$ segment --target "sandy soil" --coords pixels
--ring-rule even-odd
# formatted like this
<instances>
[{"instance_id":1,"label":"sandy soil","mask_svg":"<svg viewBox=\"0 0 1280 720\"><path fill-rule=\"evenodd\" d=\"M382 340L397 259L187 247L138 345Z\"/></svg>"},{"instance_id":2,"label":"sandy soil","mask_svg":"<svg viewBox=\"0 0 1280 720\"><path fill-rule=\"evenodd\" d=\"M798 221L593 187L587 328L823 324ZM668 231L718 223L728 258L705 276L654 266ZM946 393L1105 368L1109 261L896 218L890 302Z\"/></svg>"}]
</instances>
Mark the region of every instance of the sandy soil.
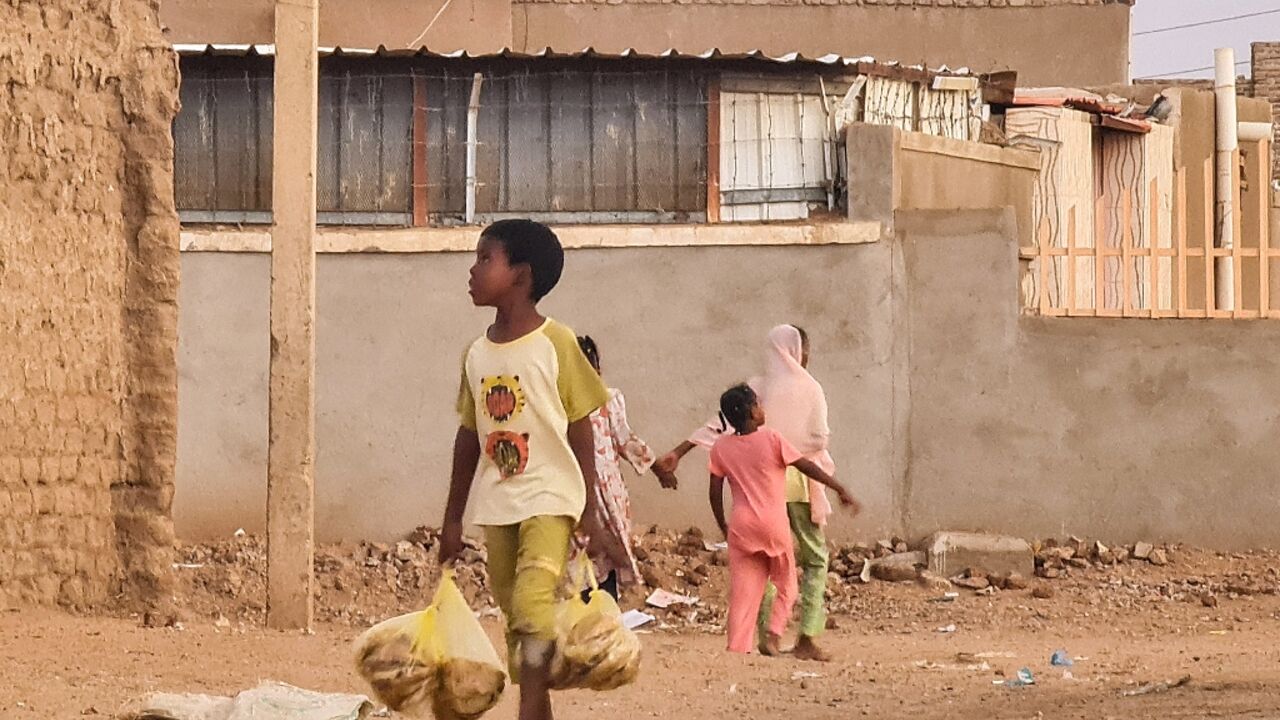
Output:
<instances>
[{"instance_id":1,"label":"sandy soil","mask_svg":"<svg viewBox=\"0 0 1280 720\"><path fill-rule=\"evenodd\" d=\"M638 684L606 695L574 692L557 696L558 717L570 720L599 716L708 718L773 717L796 711L808 718L889 717L933 718L1280 717L1280 598L1274 594L1277 557L1269 552L1227 556L1179 548L1171 565L1160 567L1134 563L1076 571L1068 577L984 596L965 590L953 602L939 602L940 590L913 583L852 585L839 589L835 604L844 608L825 640L839 659L830 665L725 654L717 622L698 622L645 633L645 666ZM366 622L326 621L311 635L265 630L253 617L231 619L237 611L212 608L217 596L207 593L182 614L181 627L146 628L142 618L73 616L50 610L13 610L0 613L0 717L14 720L111 716L148 691L235 693L270 678L317 690L363 692L359 678L352 672L350 644ZM1191 682L1163 692L1125 696L1148 683L1186 678ZM1023 666L1034 672L1036 686L1013 688L993 684L1014 677ZM1049 658L1060 648L1076 659L1069 678ZM489 717L514 718L511 692ZM1051 599L1032 597L1035 586L1052 589ZM256 598L236 600L237 607L255 605ZM340 603L325 598L328 615ZM399 610L411 610L416 603L402 601ZM496 619L485 620L496 637ZM722 599L706 594L711 607Z\"/></svg>"}]
</instances>

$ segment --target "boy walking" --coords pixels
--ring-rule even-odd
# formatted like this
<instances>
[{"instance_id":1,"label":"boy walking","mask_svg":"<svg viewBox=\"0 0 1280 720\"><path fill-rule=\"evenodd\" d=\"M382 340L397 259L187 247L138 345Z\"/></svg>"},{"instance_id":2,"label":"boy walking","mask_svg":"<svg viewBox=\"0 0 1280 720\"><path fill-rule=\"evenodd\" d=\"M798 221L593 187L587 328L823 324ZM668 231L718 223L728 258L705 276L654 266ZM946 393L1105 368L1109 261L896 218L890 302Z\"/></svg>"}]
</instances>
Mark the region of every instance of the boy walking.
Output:
<instances>
[{"instance_id":1,"label":"boy walking","mask_svg":"<svg viewBox=\"0 0 1280 720\"><path fill-rule=\"evenodd\" d=\"M580 350L574 331L538 313L537 304L559 282L565 256L552 230L530 220L503 220L483 230L470 273L469 291L475 306L495 308L494 323L464 351L458 405L460 424L455 440L452 474L439 551L441 563L453 560L462 550L463 515L470 499L475 523L484 528L488 550L488 567L492 591L506 618L510 673L521 686L519 720L551 720L548 676L555 640L554 607L574 528L582 517L594 549L610 555L617 552L594 525L594 492L586 492L596 481L593 432L589 416L609 400L607 390Z\"/></svg>"}]
</instances>

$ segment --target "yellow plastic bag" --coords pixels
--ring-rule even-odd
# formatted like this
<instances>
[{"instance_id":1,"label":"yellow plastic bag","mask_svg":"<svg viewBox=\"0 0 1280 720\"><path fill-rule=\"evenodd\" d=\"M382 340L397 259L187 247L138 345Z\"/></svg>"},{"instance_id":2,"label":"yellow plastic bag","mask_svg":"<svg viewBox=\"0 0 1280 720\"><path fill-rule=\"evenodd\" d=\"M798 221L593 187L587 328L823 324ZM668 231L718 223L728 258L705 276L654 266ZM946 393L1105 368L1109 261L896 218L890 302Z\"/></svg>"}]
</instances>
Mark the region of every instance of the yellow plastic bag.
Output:
<instances>
[{"instance_id":1,"label":"yellow plastic bag","mask_svg":"<svg viewBox=\"0 0 1280 720\"><path fill-rule=\"evenodd\" d=\"M591 589L588 602L583 602L579 593L573 593L557 607L557 642L551 668L551 686L555 689L585 688L600 691L615 689L635 681L639 671L641 647L638 636L623 625L620 608L609 594L599 589L591 564L584 553L580 553L576 562L580 573L585 573ZM582 587L579 580L574 586Z\"/></svg>"},{"instance_id":2,"label":"yellow plastic bag","mask_svg":"<svg viewBox=\"0 0 1280 720\"><path fill-rule=\"evenodd\" d=\"M428 710L438 720L474 720L497 704L506 683L506 674L495 650L457 587L451 570L445 570L431 606L425 610L389 619L369 629L356 642L357 669L371 687L376 697L393 710L411 715L425 716Z\"/></svg>"}]
</instances>

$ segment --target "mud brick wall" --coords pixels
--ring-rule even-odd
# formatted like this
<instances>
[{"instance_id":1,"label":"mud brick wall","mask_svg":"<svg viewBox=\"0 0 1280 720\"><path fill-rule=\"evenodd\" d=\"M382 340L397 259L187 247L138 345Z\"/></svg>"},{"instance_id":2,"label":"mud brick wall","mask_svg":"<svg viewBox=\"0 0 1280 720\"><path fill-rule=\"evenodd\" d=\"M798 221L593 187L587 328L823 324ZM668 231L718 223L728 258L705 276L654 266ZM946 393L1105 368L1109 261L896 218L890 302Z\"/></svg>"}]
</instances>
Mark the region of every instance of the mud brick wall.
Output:
<instances>
[{"instance_id":1,"label":"mud brick wall","mask_svg":"<svg viewBox=\"0 0 1280 720\"><path fill-rule=\"evenodd\" d=\"M1252 85L1252 94L1255 98L1269 100L1273 109L1273 119L1280 114L1280 42L1258 42L1251 45ZM1274 153L1273 178L1280 178L1280 152ZM1280 126L1278 126L1276 139L1280 142Z\"/></svg>"},{"instance_id":2,"label":"mud brick wall","mask_svg":"<svg viewBox=\"0 0 1280 720\"><path fill-rule=\"evenodd\" d=\"M177 65L160 36L157 1L0 0L0 223L0 522L0 605L31 602L89 606L118 594L145 601L158 596L166 583L172 539L170 511L176 441L176 297L178 273L178 223L173 205L171 121L176 111Z\"/></svg>"}]
</instances>

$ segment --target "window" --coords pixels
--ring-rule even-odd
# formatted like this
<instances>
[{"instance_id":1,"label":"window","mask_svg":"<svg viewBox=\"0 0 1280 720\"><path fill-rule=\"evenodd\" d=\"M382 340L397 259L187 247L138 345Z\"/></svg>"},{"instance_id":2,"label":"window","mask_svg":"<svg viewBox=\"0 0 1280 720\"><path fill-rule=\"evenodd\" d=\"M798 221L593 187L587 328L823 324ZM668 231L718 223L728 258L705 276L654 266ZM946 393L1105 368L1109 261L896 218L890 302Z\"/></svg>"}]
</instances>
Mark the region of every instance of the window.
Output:
<instances>
[{"instance_id":1,"label":"window","mask_svg":"<svg viewBox=\"0 0 1280 720\"><path fill-rule=\"evenodd\" d=\"M706 219L706 99L703 80L697 74L670 69L636 71L572 69L534 71L526 66L508 70L485 71L477 123L476 218L483 221L511 215L531 216L551 222L694 222ZM428 206L431 220L442 223L460 222L465 214L467 112L474 72L459 70L444 72L435 67L426 73Z\"/></svg>"},{"instance_id":2,"label":"window","mask_svg":"<svg viewBox=\"0 0 1280 720\"><path fill-rule=\"evenodd\" d=\"M834 146L829 128L829 118L820 95L798 93L756 92L726 92L720 94L720 186L721 220L730 221L784 220L808 218L812 207L834 205Z\"/></svg>"},{"instance_id":3,"label":"window","mask_svg":"<svg viewBox=\"0 0 1280 720\"><path fill-rule=\"evenodd\" d=\"M175 198L182 221L199 223L270 223L271 211L273 77L271 58L197 56L182 59L181 109L174 123L175 157ZM412 81L406 67L382 63L359 65L343 58L329 58L321 63L317 172L318 222L336 224L409 225L412 218Z\"/></svg>"},{"instance_id":4,"label":"window","mask_svg":"<svg viewBox=\"0 0 1280 720\"><path fill-rule=\"evenodd\" d=\"M332 67L323 67L319 90L319 113L317 175L317 199L318 221L323 223L373 225L410 225L412 221L412 146L413 90L411 77L401 69L398 74L377 72L370 68Z\"/></svg>"},{"instance_id":5,"label":"window","mask_svg":"<svg viewBox=\"0 0 1280 720\"><path fill-rule=\"evenodd\" d=\"M174 122L175 162L175 199L183 222L269 222L271 205L272 127L272 73L270 60L256 57L238 58L192 57L181 60L180 110Z\"/></svg>"}]
</instances>

